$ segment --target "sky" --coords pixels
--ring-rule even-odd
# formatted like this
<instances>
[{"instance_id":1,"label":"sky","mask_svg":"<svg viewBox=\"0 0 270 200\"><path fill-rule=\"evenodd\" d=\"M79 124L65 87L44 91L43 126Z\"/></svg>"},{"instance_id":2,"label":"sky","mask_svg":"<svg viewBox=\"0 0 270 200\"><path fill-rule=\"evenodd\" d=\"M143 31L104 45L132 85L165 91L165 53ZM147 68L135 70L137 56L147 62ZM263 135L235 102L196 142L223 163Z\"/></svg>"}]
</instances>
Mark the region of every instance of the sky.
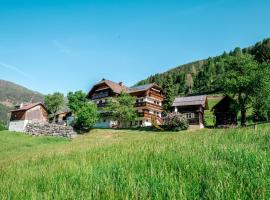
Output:
<instances>
[{"instance_id":1,"label":"sky","mask_svg":"<svg viewBox=\"0 0 270 200\"><path fill-rule=\"evenodd\" d=\"M36 91L46 94L59 91L65 94L70 91L82 90L86 92L97 82L104 78L118 82L123 81L125 85L130 86L152 74L160 73L179 65L216 55L232 50L236 47L247 47L265 38L270 37L270 0L264 0L116 0L0 0L0 79L11 81Z\"/></svg>"}]
</instances>

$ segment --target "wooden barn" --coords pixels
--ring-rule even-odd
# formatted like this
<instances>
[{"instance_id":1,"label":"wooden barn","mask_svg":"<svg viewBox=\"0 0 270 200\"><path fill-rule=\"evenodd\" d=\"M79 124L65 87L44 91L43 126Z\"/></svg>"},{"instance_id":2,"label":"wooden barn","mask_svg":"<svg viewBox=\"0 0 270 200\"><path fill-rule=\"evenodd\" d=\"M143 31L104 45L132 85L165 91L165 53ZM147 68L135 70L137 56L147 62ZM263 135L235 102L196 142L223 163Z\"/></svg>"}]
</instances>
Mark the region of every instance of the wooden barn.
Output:
<instances>
[{"instance_id":1,"label":"wooden barn","mask_svg":"<svg viewBox=\"0 0 270 200\"><path fill-rule=\"evenodd\" d=\"M11 116L10 120L9 129L10 131L23 132L25 131L25 127L26 127L28 123L33 122L47 122L48 120L48 112L44 105L41 103L35 103L33 104L22 104L18 106L16 106L14 110L11 111Z\"/></svg>"},{"instance_id":2,"label":"wooden barn","mask_svg":"<svg viewBox=\"0 0 270 200\"><path fill-rule=\"evenodd\" d=\"M212 110L214 113L216 120L216 127L227 127L236 126L237 124L237 113L235 107L236 103L234 99L228 96L226 96L220 100L220 102L215 105L212 109Z\"/></svg>"},{"instance_id":3,"label":"wooden barn","mask_svg":"<svg viewBox=\"0 0 270 200\"><path fill-rule=\"evenodd\" d=\"M191 96L187 97L179 97L175 98L175 99L172 106L174 111L182 114L185 115L188 121L190 129L199 129L204 128L204 111L208 109L208 103L207 96Z\"/></svg>"}]
</instances>

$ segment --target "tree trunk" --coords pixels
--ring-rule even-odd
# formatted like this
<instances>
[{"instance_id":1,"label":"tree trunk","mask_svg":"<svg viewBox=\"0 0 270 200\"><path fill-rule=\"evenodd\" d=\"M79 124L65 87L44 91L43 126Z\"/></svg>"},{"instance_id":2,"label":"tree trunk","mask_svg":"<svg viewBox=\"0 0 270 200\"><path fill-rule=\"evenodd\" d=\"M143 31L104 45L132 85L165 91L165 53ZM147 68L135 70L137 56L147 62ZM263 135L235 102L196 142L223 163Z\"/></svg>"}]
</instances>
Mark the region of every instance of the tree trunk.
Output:
<instances>
[{"instance_id":1,"label":"tree trunk","mask_svg":"<svg viewBox=\"0 0 270 200\"><path fill-rule=\"evenodd\" d=\"M243 109L241 111L241 125L242 127L246 126L246 111L247 110Z\"/></svg>"}]
</instances>

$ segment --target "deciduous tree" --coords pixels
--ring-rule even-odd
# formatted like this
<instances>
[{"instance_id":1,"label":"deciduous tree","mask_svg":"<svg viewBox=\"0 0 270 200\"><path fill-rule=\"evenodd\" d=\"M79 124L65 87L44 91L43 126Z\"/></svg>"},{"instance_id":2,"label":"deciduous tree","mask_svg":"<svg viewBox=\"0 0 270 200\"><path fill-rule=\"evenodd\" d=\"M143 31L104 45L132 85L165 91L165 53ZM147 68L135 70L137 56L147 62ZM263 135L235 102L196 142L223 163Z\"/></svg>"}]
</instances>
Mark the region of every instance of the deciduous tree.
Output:
<instances>
[{"instance_id":1,"label":"deciduous tree","mask_svg":"<svg viewBox=\"0 0 270 200\"><path fill-rule=\"evenodd\" d=\"M57 93L46 95L45 98L45 105L48 110L48 111L51 116L51 117L55 123L55 118L56 114L64 105L64 95L58 92L55 92Z\"/></svg>"},{"instance_id":2,"label":"deciduous tree","mask_svg":"<svg viewBox=\"0 0 270 200\"><path fill-rule=\"evenodd\" d=\"M241 125L244 126L246 125L246 114L248 106L251 102L252 98L256 93L257 81L257 73L259 69L258 65L251 55L247 54L238 54L235 56L231 56L226 59L225 64L226 72L223 77L222 85L225 93L232 96L237 97L237 101L241 114Z\"/></svg>"},{"instance_id":3,"label":"deciduous tree","mask_svg":"<svg viewBox=\"0 0 270 200\"><path fill-rule=\"evenodd\" d=\"M107 103L106 108L105 106L104 110L109 113L110 117L116 121L118 121L119 127L121 127L125 124L122 123L133 121L136 119L137 115L136 111L134 107L135 102L135 98L130 95L126 93L122 92L118 97L114 98L110 98Z\"/></svg>"}]
</instances>

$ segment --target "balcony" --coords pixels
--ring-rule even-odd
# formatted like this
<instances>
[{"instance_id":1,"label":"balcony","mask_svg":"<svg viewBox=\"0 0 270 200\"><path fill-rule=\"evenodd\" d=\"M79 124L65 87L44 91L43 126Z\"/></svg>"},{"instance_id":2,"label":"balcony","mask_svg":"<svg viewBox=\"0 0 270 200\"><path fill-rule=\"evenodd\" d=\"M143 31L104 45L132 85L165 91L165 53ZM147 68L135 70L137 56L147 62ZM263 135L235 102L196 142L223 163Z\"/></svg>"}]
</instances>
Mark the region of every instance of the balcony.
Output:
<instances>
[{"instance_id":1,"label":"balcony","mask_svg":"<svg viewBox=\"0 0 270 200\"><path fill-rule=\"evenodd\" d=\"M154 104L146 102L137 102L136 104L135 102L135 107L139 107L150 108L161 111L162 109L163 108L159 105Z\"/></svg>"},{"instance_id":2,"label":"balcony","mask_svg":"<svg viewBox=\"0 0 270 200\"><path fill-rule=\"evenodd\" d=\"M93 100L104 98L108 97L109 96L109 92L107 91L105 92L93 94L92 99Z\"/></svg>"}]
</instances>

